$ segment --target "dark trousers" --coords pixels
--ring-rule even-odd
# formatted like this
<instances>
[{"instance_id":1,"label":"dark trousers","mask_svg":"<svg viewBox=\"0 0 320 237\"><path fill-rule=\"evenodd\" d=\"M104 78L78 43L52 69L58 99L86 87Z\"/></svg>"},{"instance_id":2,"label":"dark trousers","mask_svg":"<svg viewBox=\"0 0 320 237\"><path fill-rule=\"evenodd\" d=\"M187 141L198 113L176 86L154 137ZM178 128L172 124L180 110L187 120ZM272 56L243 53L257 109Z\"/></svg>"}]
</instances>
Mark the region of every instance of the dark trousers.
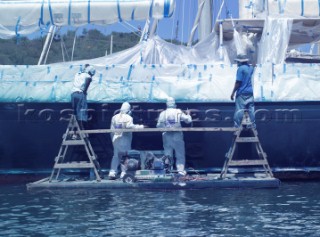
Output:
<instances>
[{"instance_id":1,"label":"dark trousers","mask_svg":"<svg viewBox=\"0 0 320 237\"><path fill-rule=\"evenodd\" d=\"M71 94L71 99L73 111L74 116L75 115L81 129L85 129L87 121L88 121L88 112L87 99L85 94L81 92L75 92Z\"/></svg>"}]
</instances>

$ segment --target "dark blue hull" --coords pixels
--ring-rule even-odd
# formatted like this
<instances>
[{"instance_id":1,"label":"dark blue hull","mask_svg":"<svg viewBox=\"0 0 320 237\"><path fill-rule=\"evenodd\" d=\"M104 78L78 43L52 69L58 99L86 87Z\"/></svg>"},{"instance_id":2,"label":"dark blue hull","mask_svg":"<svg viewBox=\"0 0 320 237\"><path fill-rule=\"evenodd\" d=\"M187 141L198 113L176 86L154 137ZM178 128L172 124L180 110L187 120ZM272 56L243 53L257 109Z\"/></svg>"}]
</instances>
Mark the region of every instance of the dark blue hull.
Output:
<instances>
[{"instance_id":1,"label":"dark blue hull","mask_svg":"<svg viewBox=\"0 0 320 237\"><path fill-rule=\"evenodd\" d=\"M71 108L69 103L50 104L42 103L1 103L0 108L0 169L26 169L30 170L51 169L62 140L62 136L66 129ZM284 103L262 102L256 104L256 118L257 128L262 146L267 155L271 168L293 167L297 168L306 167L320 167L320 102L290 102ZM232 132L185 132L186 159L187 167L197 169L222 168L226 154L232 141ZM177 105L183 110L188 109L192 111L193 127L233 127L232 119L234 110L234 103L181 103ZM109 128L111 118L116 110L120 108L120 103L100 104L89 104L91 119L89 125L89 129ZM165 104L159 103L132 103L134 122L155 128L157 118L161 110L165 108ZM93 147L99 158L100 165L104 170L109 168L113 150L109 134L91 134L90 139ZM139 150L162 150L162 139L160 133L153 132L151 133L134 133L132 148ZM239 156L250 156L250 147L239 149ZM73 153L79 156L83 155L82 149L74 149Z\"/></svg>"}]
</instances>

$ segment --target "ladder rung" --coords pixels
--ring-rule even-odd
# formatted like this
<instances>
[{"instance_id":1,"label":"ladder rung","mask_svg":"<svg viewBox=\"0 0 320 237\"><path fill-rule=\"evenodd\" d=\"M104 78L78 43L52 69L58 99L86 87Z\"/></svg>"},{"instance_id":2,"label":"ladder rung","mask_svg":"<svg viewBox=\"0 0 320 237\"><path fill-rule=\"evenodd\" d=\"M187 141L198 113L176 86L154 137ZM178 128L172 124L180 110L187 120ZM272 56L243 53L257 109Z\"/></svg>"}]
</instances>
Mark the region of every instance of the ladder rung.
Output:
<instances>
[{"instance_id":1,"label":"ladder rung","mask_svg":"<svg viewBox=\"0 0 320 237\"><path fill-rule=\"evenodd\" d=\"M236 142L241 143L246 143L255 142L259 142L259 139L256 137L240 137L236 139Z\"/></svg>"},{"instance_id":2,"label":"ladder rung","mask_svg":"<svg viewBox=\"0 0 320 237\"><path fill-rule=\"evenodd\" d=\"M92 163L84 162L71 162L67 163L55 164L54 166L55 170L57 168L94 168L94 165Z\"/></svg>"},{"instance_id":3,"label":"ladder rung","mask_svg":"<svg viewBox=\"0 0 320 237\"><path fill-rule=\"evenodd\" d=\"M268 155L264 152L258 152L259 157L264 158L268 157L266 156Z\"/></svg>"},{"instance_id":4,"label":"ladder rung","mask_svg":"<svg viewBox=\"0 0 320 237\"><path fill-rule=\"evenodd\" d=\"M63 141L62 145L85 145L85 142L82 140L66 140L68 141Z\"/></svg>"},{"instance_id":5,"label":"ladder rung","mask_svg":"<svg viewBox=\"0 0 320 237\"><path fill-rule=\"evenodd\" d=\"M64 159L64 157L62 156L56 156L55 159L55 161L59 161L60 159Z\"/></svg>"},{"instance_id":6,"label":"ladder rung","mask_svg":"<svg viewBox=\"0 0 320 237\"><path fill-rule=\"evenodd\" d=\"M230 166L248 166L253 165L251 166L258 165L268 165L268 162L265 160L232 160L227 164Z\"/></svg>"}]
</instances>

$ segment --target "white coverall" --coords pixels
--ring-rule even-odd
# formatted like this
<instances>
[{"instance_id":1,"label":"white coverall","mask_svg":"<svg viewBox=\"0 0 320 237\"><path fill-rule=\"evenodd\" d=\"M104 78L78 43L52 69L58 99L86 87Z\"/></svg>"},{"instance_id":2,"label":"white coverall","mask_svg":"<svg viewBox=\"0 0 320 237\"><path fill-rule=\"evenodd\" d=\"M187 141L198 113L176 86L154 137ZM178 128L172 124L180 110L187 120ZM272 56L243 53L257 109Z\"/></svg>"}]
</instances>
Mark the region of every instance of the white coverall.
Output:
<instances>
[{"instance_id":1,"label":"white coverall","mask_svg":"<svg viewBox=\"0 0 320 237\"><path fill-rule=\"evenodd\" d=\"M109 176L115 176L117 172L120 162L119 157L119 153L125 153L131 150L132 134L132 132L114 132L116 133L111 133L111 137L113 145L114 151L110 169ZM133 124L133 119L128 113L130 109L130 106L128 103L124 103L121 108L121 109L120 113L115 115L112 117L110 129L124 129L141 128L145 127L142 125L137 125ZM127 107L125 106L129 107L129 109L123 109L123 107ZM124 174L124 170L122 170L122 177Z\"/></svg>"},{"instance_id":2,"label":"white coverall","mask_svg":"<svg viewBox=\"0 0 320 237\"><path fill-rule=\"evenodd\" d=\"M173 150L175 151L176 163L176 168L180 174L185 174L185 146L183 136L183 132L179 131L177 132L165 132L162 134L164 151L165 155L173 157ZM174 108L167 108L165 111L161 112L157 123L158 128L181 128L181 121L187 123L191 123L192 119L190 115L183 113L180 109Z\"/></svg>"}]
</instances>

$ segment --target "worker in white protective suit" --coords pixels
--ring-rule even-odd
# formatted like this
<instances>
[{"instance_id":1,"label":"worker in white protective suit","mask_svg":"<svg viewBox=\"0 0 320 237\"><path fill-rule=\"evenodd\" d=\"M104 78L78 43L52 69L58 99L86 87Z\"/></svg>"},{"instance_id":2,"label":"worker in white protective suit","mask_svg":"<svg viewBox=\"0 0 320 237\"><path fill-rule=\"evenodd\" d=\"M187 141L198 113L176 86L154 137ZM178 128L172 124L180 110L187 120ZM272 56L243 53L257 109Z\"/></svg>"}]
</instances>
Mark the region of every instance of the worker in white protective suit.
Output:
<instances>
[{"instance_id":1,"label":"worker in white protective suit","mask_svg":"<svg viewBox=\"0 0 320 237\"><path fill-rule=\"evenodd\" d=\"M185 146L183 136L183 131L175 131L173 132L165 132L162 134L164 151L165 155L168 156L173 157L173 151L175 152L176 162L176 166L177 170L180 175L186 175L185 166ZM166 101L167 109L160 113L157 124L158 128L181 128L181 121L188 123L193 122L188 110L186 115L182 110L176 108L176 104L174 98L170 97Z\"/></svg>"},{"instance_id":2,"label":"worker in white protective suit","mask_svg":"<svg viewBox=\"0 0 320 237\"><path fill-rule=\"evenodd\" d=\"M131 150L132 136L132 132L114 132L116 133L111 133L111 137L113 145L114 151L109 174L109 179L116 179L117 171L118 171L118 167L120 163L119 155L124 154ZM133 118L130 116L131 108L130 104L128 102L124 102L120 108L120 112L112 117L110 129L123 129L144 128L144 125L137 125L133 124ZM121 166L121 172L120 179L125 175L125 170Z\"/></svg>"}]
</instances>

